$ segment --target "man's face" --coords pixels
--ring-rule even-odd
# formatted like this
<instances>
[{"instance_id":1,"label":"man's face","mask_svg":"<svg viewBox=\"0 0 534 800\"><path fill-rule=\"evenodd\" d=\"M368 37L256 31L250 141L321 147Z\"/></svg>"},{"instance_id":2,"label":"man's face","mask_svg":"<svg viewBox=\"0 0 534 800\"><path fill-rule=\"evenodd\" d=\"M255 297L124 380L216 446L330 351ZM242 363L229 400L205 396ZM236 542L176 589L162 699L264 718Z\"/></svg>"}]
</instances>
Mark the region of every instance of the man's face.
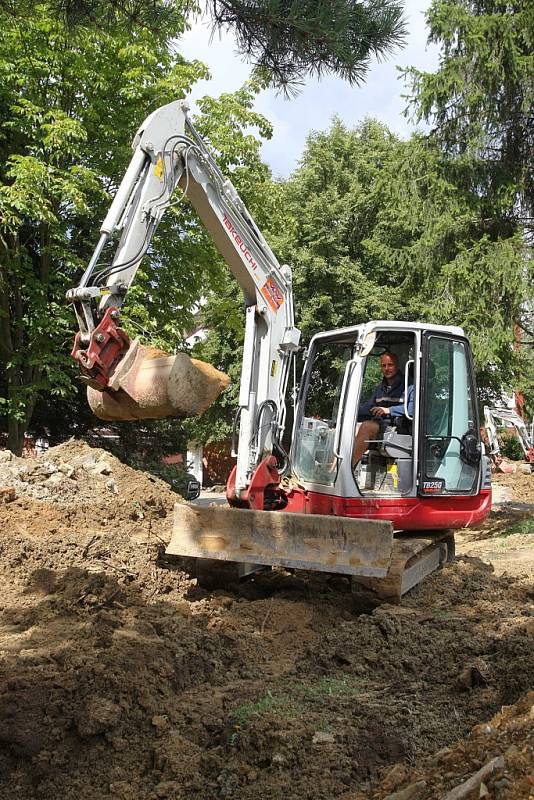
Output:
<instances>
[{"instance_id":1,"label":"man's face","mask_svg":"<svg viewBox=\"0 0 534 800\"><path fill-rule=\"evenodd\" d=\"M398 366L395 360L391 356L387 355L383 355L380 359L380 365L382 373L384 377L388 383L392 381L398 371Z\"/></svg>"}]
</instances>

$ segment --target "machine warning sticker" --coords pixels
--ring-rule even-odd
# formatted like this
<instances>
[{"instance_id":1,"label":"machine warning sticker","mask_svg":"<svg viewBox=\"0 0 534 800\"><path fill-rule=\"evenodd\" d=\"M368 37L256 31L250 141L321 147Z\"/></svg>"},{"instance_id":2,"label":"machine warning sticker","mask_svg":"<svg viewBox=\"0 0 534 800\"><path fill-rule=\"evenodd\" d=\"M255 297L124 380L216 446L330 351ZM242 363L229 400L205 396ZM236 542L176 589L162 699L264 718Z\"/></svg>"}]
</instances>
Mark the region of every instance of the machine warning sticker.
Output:
<instances>
[{"instance_id":1,"label":"machine warning sticker","mask_svg":"<svg viewBox=\"0 0 534 800\"><path fill-rule=\"evenodd\" d=\"M163 166L163 162L161 156L158 156L154 170L154 175L162 181L163 179L163 175L164 171Z\"/></svg>"},{"instance_id":2,"label":"machine warning sticker","mask_svg":"<svg viewBox=\"0 0 534 800\"><path fill-rule=\"evenodd\" d=\"M273 278L269 277L261 289L261 293L275 314L283 303L284 299L282 293Z\"/></svg>"},{"instance_id":3,"label":"machine warning sticker","mask_svg":"<svg viewBox=\"0 0 534 800\"><path fill-rule=\"evenodd\" d=\"M444 486L444 481L441 479L435 479L431 480L424 480L422 488L423 493L428 494L438 494L443 492Z\"/></svg>"}]
</instances>

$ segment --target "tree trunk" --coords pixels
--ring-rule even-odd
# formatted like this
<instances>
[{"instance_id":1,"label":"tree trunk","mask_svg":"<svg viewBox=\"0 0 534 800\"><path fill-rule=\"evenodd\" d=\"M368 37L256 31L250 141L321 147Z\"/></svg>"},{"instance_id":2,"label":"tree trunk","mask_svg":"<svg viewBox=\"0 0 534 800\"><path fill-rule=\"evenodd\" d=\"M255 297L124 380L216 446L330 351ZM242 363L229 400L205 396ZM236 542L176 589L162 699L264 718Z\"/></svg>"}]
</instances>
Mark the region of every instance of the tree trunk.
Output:
<instances>
[{"instance_id":1,"label":"tree trunk","mask_svg":"<svg viewBox=\"0 0 534 800\"><path fill-rule=\"evenodd\" d=\"M33 414L36 402L36 395L26 402L24 412L24 417L21 421L11 416L8 417L8 435L7 446L15 455L20 456L22 453L24 442L24 437Z\"/></svg>"},{"instance_id":2,"label":"tree trunk","mask_svg":"<svg viewBox=\"0 0 534 800\"><path fill-rule=\"evenodd\" d=\"M25 422L20 422L11 416L8 416L8 429L7 448L13 452L17 456L21 456L24 442L25 427Z\"/></svg>"},{"instance_id":3,"label":"tree trunk","mask_svg":"<svg viewBox=\"0 0 534 800\"><path fill-rule=\"evenodd\" d=\"M8 435L7 446L17 457L22 454L25 433L32 417L37 397L36 389L42 374L42 366L31 362L28 358L28 349L25 343L24 315L25 311L23 298L22 281L20 277L21 247L18 233L6 239L1 240L5 254L4 264L0 263L0 356L8 365L5 372L8 405L7 420ZM48 226L42 226L40 242L43 253L39 260L39 277L43 286L47 290L49 280L50 262L48 251ZM10 279L6 265L10 261L19 267L13 270L14 274ZM25 352L25 359L15 357Z\"/></svg>"}]
</instances>

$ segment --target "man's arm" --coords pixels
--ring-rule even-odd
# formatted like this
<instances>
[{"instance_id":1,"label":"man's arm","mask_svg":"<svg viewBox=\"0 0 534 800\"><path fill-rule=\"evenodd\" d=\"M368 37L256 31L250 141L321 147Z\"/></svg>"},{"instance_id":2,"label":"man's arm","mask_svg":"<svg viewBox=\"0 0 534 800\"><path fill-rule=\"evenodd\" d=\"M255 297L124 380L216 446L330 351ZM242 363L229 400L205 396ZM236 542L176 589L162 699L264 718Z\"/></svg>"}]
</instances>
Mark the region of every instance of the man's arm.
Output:
<instances>
[{"instance_id":1,"label":"man's arm","mask_svg":"<svg viewBox=\"0 0 534 800\"><path fill-rule=\"evenodd\" d=\"M413 418L414 410L414 397L415 393L413 385L409 385L407 392L406 409L409 416ZM402 416L405 414L405 404L403 399L401 403L393 406L388 409L384 409L391 417Z\"/></svg>"},{"instance_id":2,"label":"man's arm","mask_svg":"<svg viewBox=\"0 0 534 800\"><path fill-rule=\"evenodd\" d=\"M380 383L374 390L372 395L370 399L364 403L360 404L358 411L358 421L373 418L374 415L371 413L371 409L377 405L377 396L381 388Z\"/></svg>"}]
</instances>

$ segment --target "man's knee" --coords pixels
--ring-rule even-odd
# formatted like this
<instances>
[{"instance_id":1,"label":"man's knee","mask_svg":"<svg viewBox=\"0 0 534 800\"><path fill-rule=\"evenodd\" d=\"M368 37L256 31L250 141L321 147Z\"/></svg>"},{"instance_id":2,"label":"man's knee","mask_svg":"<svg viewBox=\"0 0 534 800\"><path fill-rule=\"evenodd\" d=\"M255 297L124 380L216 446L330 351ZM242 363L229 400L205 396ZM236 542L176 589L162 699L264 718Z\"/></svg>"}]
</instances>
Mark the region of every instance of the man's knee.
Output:
<instances>
[{"instance_id":1,"label":"man's knee","mask_svg":"<svg viewBox=\"0 0 534 800\"><path fill-rule=\"evenodd\" d=\"M365 434L366 438L376 438L380 428L380 423L376 421L372 420L367 420L361 423L360 431L363 434Z\"/></svg>"}]
</instances>

